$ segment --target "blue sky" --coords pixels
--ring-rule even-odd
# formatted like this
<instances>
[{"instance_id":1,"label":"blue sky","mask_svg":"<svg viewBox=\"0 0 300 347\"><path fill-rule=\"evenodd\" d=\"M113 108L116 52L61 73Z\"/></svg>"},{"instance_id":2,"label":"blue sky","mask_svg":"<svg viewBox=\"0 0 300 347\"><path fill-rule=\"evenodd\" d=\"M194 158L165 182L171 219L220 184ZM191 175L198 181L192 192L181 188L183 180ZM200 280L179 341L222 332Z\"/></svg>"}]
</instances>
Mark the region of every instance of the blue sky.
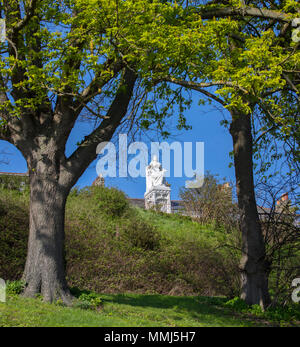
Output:
<instances>
[{"instance_id":1,"label":"blue sky","mask_svg":"<svg viewBox=\"0 0 300 347\"><path fill-rule=\"evenodd\" d=\"M149 151L149 161L150 159L150 141L148 135L151 140L160 142L165 141L170 143L174 141L193 143L193 165L195 166L196 152L195 150L196 142L204 142L204 170L214 174L218 174L221 180L224 176L230 181L234 182L234 169L229 167L230 160L229 152L232 151L232 140L228 130L223 126L220 125L220 121L225 117L229 118L226 112L222 113L213 106L198 106L197 101L197 96L195 93L195 101L186 113L188 124L192 126L192 130L173 131L171 136L167 139L163 140L153 133L149 132L142 140L147 144ZM114 178L106 177L105 182L105 186L114 186L124 191L129 197L136 198L143 198L146 185L144 177L132 178ZM20 152L12 145L4 141L0 141L0 151L4 150L9 153L6 157L9 162L8 164L0 163L0 171L7 172L27 172L27 167L26 162ZM78 122L75 126L70 136L66 149L67 156L76 148L76 143L91 131L92 125L86 122ZM171 153L171 177L166 179L171 185L171 199L175 200L179 198L179 189L184 186L185 182L188 178L184 177L180 178L176 178L172 169L173 165L173 156ZM81 188L92 184L93 180L97 177L95 160L80 178L76 185ZM169 120L170 127L176 124L175 114L173 119Z\"/></svg>"}]
</instances>

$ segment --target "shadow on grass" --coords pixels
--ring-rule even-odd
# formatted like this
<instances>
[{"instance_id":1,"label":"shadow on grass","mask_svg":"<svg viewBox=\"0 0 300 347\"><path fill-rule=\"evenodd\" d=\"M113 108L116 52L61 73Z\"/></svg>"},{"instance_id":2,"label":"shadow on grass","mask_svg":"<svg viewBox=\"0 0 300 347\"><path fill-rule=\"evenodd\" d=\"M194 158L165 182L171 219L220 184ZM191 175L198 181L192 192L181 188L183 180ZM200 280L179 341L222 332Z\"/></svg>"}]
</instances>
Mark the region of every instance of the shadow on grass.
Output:
<instances>
[{"instance_id":1,"label":"shadow on grass","mask_svg":"<svg viewBox=\"0 0 300 347\"><path fill-rule=\"evenodd\" d=\"M161 312L162 316L168 315L172 319L176 320L191 319L195 322L199 322L199 326L270 326L270 322L258 318L251 315L246 315L233 310L224 304L229 300L227 298L219 297L195 296L171 296L156 294L133 294L99 294L103 303L121 305L127 305L131 307L136 307L145 308L148 312L152 309L171 309L170 313L166 313ZM88 294L92 292L86 290L80 290L76 287L71 289L73 295L78 297L83 293ZM159 319L158 312L153 314L155 315L155 319Z\"/></svg>"},{"instance_id":2,"label":"shadow on grass","mask_svg":"<svg viewBox=\"0 0 300 347\"><path fill-rule=\"evenodd\" d=\"M150 295L144 294L110 294L100 295L99 295L104 303L119 304L128 305L134 307L154 308L163 309L172 309L178 312L186 312L188 316L195 319L199 319L199 315L203 316L207 315L211 316L211 315L223 320L225 316L232 316L231 310L224 306L225 302L229 299L224 298L214 297L192 296L169 296L157 294ZM78 297L83 293L88 294L91 292L83 289L83 291L73 287L71 290L74 296Z\"/></svg>"},{"instance_id":3,"label":"shadow on grass","mask_svg":"<svg viewBox=\"0 0 300 347\"><path fill-rule=\"evenodd\" d=\"M148 295L126 294L119 294L115 295L111 295L109 299L104 300L113 303L124 304L134 306L146 307L159 308L163 308L167 309L176 307L176 308L184 310L191 311L199 310L199 307L210 310L215 307L219 307L226 302L226 299L222 298L195 297L195 296L186 297L178 296L166 296L157 294L155 295Z\"/></svg>"}]
</instances>

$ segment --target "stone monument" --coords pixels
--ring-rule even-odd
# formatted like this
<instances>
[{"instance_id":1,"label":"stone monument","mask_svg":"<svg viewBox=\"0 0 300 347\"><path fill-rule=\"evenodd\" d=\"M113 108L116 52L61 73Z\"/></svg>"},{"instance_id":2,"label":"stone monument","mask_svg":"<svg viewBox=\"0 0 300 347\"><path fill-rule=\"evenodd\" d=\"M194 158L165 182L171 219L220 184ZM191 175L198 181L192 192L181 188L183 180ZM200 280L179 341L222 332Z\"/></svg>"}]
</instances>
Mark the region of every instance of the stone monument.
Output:
<instances>
[{"instance_id":1,"label":"stone monument","mask_svg":"<svg viewBox=\"0 0 300 347\"><path fill-rule=\"evenodd\" d=\"M145 201L145 208L148 209L154 208L166 213L171 213L171 205L170 194L171 190L169 186L165 181L164 177L166 170L162 168L162 165L158 161L157 157L153 155L153 158L149 165L146 168L146 191L144 195Z\"/></svg>"}]
</instances>

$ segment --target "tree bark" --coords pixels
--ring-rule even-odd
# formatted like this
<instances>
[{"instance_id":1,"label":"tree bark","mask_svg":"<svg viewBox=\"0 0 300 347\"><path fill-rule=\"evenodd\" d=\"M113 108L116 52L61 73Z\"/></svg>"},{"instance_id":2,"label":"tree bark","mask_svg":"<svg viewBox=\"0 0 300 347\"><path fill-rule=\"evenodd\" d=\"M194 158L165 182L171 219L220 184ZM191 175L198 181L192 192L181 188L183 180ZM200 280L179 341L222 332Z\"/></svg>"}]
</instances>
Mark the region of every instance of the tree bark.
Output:
<instances>
[{"instance_id":1,"label":"tree bark","mask_svg":"<svg viewBox=\"0 0 300 347\"><path fill-rule=\"evenodd\" d=\"M34 170L30 169L30 226L27 257L23 279L26 284L24 296L33 297L39 292L43 297L44 301L51 302L61 299L67 305L71 304L72 298L68 289L65 277L64 242L65 237L64 232L64 228L65 206L68 193L68 190L59 183L59 166L49 158L55 158L57 153L54 152L49 155L44 154L43 158L37 164Z\"/></svg>"},{"instance_id":2,"label":"tree bark","mask_svg":"<svg viewBox=\"0 0 300 347\"><path fill-rule=\"evenodd\" d=\"M18 135L13 138L15 145L19 147L27 161L30 177L30 227L27 258L23 278L26 284L24 295L32 297L36 294L41 293L45 301L50 302L60 299L67 304L71 304L72 298L68 289L65 274L64 241L65 237L64 230L65 204L70 190L87 167L97 157L96 148L99 142L110 141L115 131L126 114L132 96L137 75L126 68L115 97L107 113L107 118L90 135L86 137L84 143L76 149L70 157L66 158L64 152L68 135L73 126L73 122L69 121L69 125L54 122L68 116L67 112L61 112L53 117L54 121L45 126L39 126L33 134L25 139L21 138L21 145Z\"/></svg>"},{"instance_id":3,"label":"tree bark","mask_svg":"<svg viewBox=\"0 0 300 347\"><path fill-rule=\"evenodd\" d=\"M241 275L241 297L248 305L258 304L264 309L269 305L270 301L268 286L269 264L266 258L265 246L260 222L258 214L254 190L252 148L251 120L249 115L238 113L234 113L231 121L230 132L233 140L234 154L234 161L238 201L239 207L242 213L241 221L242 241L242 256L240 265Z\"/></svg>"},{"instance_id":4,"label":"tree bark","mask_svg":"<svg viewBox=\"0 0 300 347\"><path fill-rule=\"evenodd\" d=\"M64 244L64 219L66 199L71 188L89 165L97 157L96 148L99 143L109 141L125 116L134 92L137 75L122 59L116 59L115 55L109 55L106 61L99 65L99 71L95 73L87 87L79 94L73 83L75 79L81 80L81 59L85 49L84 39L71 37L67 45L76 49L76 55L61 55L60 66L64 71L64 82L59 91L51 91L35 79L32 83L37 88L31 88L28 84L30 77L30 66L42 69L42 59L29 59L28 66L14 66L7 85L1 79L0 104L11 103L11 107L4 107L0 115L7 123L0 130L0 138L10 142L20 150L26 159L30 176L30 232L28 246L28 253L23 278L26 284L24 296L33 296L41 292L45 300L50 302L60 298L67 304L71 299L65 277ZM30 38L42 30L42 22L47 13L42 14L37 1L32 0L24 12L18 1L6 1L1 8L5 15L7 27L8 50L9 56L19 61L25 61L29 51L41 56L48 50L42 46L38 34L34 43ZM99 95L106 97L102 87L110 88L109 83L113 81L117 82L118 86L104 120L82 142L70 157L66 158L65 151L67 141L75 123L85 107ZM78 26L74 21L75 26L71 25L70 34ZM17 112L17 118L12 110ZM101 73L106 70L110 73Z\"/></svg>"}]
</instances>

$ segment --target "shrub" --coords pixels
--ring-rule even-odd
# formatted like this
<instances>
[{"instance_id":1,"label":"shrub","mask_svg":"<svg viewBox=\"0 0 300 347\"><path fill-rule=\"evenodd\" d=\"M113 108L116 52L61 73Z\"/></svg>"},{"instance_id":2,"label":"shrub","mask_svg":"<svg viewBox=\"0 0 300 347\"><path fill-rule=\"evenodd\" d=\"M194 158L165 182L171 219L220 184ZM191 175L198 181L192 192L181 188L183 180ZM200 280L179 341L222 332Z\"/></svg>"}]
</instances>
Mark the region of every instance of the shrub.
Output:
<instances>
[{"instance_id":1,"label":"shrub","mask_svg":"<svg viewBox=\"0 0 300 347\"><path fill-rule=\"evenodd\" d=\"M99 187L91 187L92 199L95 203L95 205L103 215L114 217L121 217L129 208L129 203L125 194L121 191L115 188Z\"/></svg>"},{"instance_id":2,"label":"shrub","mask_svg":"<svg viewBox=\"0 0 300 347\"><path fill-rule=\"evenodd\" d=\"M161 238L160 235L153 226L143 220L139 216L135 216L130 219L122 221L122 230L123 236L126 240L130 242L132 246L146 250L154 250L159 249L160 241Z\"/></svg>"},{"instance_id":3,"label":"shrub","mask_svg":"<svg viewBox=\"0 0 300 347\"><path fill-rule=\"evenodd\" d=\"M227 306L237 311L240 311L249 309L249 306L245 303L246 302L238 297L236 297L230 300L225 303L225 306Z\"/></svg>"},{"instance_id":4,"label":"shrub","mask_svg":"<svg viewBox=\"0 0 300 347\"><path fill-rule=\"evenodd\" d=\"M18 190L22 191L26 189L28 190L29 188L29 177L27 176L22 176L4 175L0 175L0 187L3 189L9 189Z\"/></svg>"},{"instance_id":5,"label":"shrub","mask_svg":"<svg viewBox=\"0 0 300 347\"><path fill-rule=\"evenodd\" d=\"M4 207L1 202L0 200L0 217L5 216L7 213L6 209Z\"/></svg>"},{"instance_id":6,"label":"shrub","mask_svg":"<svg viewBox=\"0 0 300 347\"><path fill-rule=\"evenodd\" d=\"M221 228L226 231L230 231L234 229L239 229L240 212L237 204L232 201L232 186L228 183L220 183L214 175L207 173L205 176L203 185L199 188L187 188L181 189L180 194L184 206L185 212L198 222L204 224L215 224L215 227Z\"/></svg>"},{"instance_id":7,"label":"shrub","mask_svg":"<svg viewBox=\"0 0 300 347\"><path fill-rule=\"evenodd\" d=\"M295 221L295 217L296 213L286 205L285 208L280 209L271 209L264 215L264 219L262 222L262 227L266 248L267 259L268 259L270 265L269 286L272 299L274 305L279 304L285 304L291 301L292 284L293 279L300 276L300 230L299 226Z\"/></svg>"},{"instance_id":8,"label":"shrub","mask_svg":"<svg viewBox=\"0 0 300 347\"><path fill-rule=\"evenodd\" d=\"M103 304L101 298L95 293L92 292L88 294L86 293L84 293L80 295L79 300L84 303L89 303L92 309L97 309L103 306L101 305Z\"/></svg>"},{"instance_id":9,"label":"shrub","mask_svg":"<svg viewBox=\"0 0 300 347\"><path fill-rule=\"evenodd\" d=\"M15 280L20 278L24 270L25 262L26 258L29 223L28 207L24 203L27 199L25 194L21 194L18 192L10 190L8 191L4 190L0 190L0 204L2 212L0 214L0 277L6 280Z\"/></svg>"},{"instance_id":10,"label":"shrub","mask_svg":"<svg viewBox=\"0 0 300 347\"><path fill-rule=\"evenodd\" d=\"M74 302L73 307L74 307L82 309L87 309L98 310L102 308L103 307L103 303L99 295L93 292L88 292L84 291L84 292L81 291L77 288L72 288L71 291L78 299Z\"/></svg>"},{"instance_id":11,"label":"shrub","mask_svg":"<svg viewBox=\"0 0 300 347\"><path fill-rule=\"evenodd\" d=\"M268 308L264 311L262 309L259 305L248 305L241 299L236 297L226 302L225 306L229 307L235 311L249 314L272 321L280 322L283 321L300 321L300 304L292 304L288 306L272 306Z\"/></svg>"}]
</instances>

